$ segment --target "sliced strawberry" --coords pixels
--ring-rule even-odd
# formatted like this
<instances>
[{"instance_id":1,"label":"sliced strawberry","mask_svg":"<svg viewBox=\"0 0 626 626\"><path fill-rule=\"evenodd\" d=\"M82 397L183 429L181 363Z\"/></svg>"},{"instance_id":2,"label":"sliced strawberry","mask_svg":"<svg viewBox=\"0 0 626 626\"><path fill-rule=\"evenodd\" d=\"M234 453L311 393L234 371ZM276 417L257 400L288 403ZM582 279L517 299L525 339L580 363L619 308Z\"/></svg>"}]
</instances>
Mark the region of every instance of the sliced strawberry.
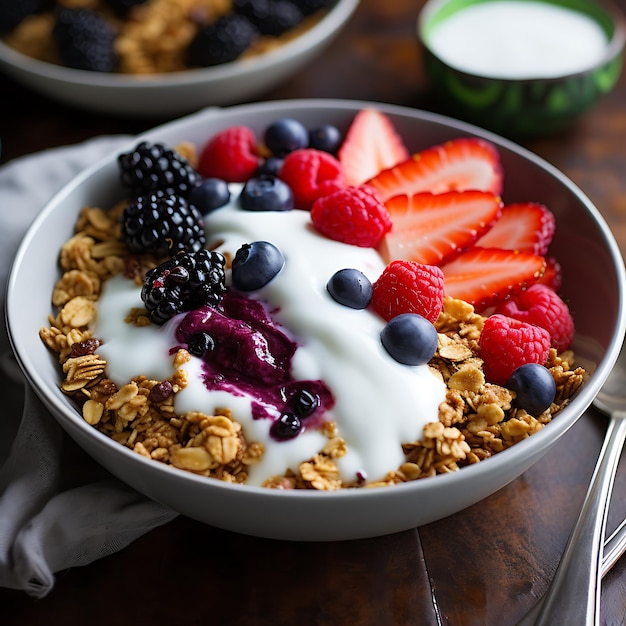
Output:
<instances>
[{"instance_id":1,"label":"sliced strawberry","mask_svg":"<svg viewBox=\"0 0 626 626\"><path fill-rule=\"evenodd\" d=\"M503 208L501 217L498 221L479 241L477 245L484 247L502 248L512 250L529 251L541 256L546 254L555 232L556 224L554 215L542 204L534 202L527 202L508 205Z\"/></svg>"},{"instance_id":2,"label":"sliced strawberry","mask_svg":"<svg viewBox=\"0 0 626 626\"><path fill-rule=\"evenodd\" d=\"M357 186L376 175L382 170L393 166L409 158L410 154L388 116L376 109L368 108L359 111L355 116L348 130L344 141L338 152L338 158L342 165L347 184Z\"/></svg>"},{"instance_id":3,"label":"sliced strawberry","mask_svg":"<svg viewBox=\"0 0 626 626\"><path fill-rule=\"evenodd\" d=\"M440 193L452 190L477 189L499 195L502 190L502 169L498 152L494 145L482 139L469 137L456 139L424 150L395 166L382 171L365 183L375 189L383 201L400 194L412 194L427 191L434 193Z\"/></svg>"},{"instance_id":4,"label":"sliced strawberry","mask_svg":"<svg viewBox=\"0 0 626 626\"><path fill-rule=\"evenodd\" d=\"M546 285L556 292L559 292L562 285L562 269L560 264L555 257L546 257L546 269L543 275L539 278L537 282Z\"/></svg>"},{"instance_id":5,"label":"sliced strawberry","mask_svg":"<svg viewBox=\"0 0 626 626\"><path fill-rule=\"evenodd\" d=\"M397 259L401 259L429 265L441 265L469 247L494 224L500 216L502 204L500 198L489 192L468 190L446 192L441 194L421 193L410 195L399 195L389 199L385 203L393 224L392 230L385 235L380 248L381 257L388 263Z\"/></svg>"},{"instance_id":6,"label":"sliced strawberry","mask_svg":"<svg viewBox=\"0 0 626 626\"><path fill-rule=\"evenodd\" d=\"M523 289L535 283L545 270L546 263L544 257L527 252L519 252L494 248L485 248L475 247L462 253L449 263L442 267L445 280L445 295L464 300L474 305L476 311L482 311L487 307L502 301Z\"/></svg>"}]
</instances>

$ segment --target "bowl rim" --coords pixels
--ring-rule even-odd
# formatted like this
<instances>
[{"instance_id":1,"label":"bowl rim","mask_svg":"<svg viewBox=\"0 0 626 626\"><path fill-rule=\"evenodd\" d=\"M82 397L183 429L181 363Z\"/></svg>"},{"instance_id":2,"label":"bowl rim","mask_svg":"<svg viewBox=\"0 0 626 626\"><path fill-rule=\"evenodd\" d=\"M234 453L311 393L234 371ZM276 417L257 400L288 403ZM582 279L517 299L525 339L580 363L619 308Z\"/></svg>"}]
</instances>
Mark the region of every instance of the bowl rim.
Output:
<instances>
[{"instance_id":1,"label":"bowl rim","mask_svg":"<svg viewBox=\"0 0 626 626\"><path fill-rule=\"evenodd\" d=\"M443 474L375 490L378 498L394 497L398 490L414 497L429 489L435 479L440 486L453 481L470 484L486 473L496 472L512 460L524 458L529 441L543 442L546 448L551 447L550 439L560 431L562 435L570 429L588 408L617 359L626 329L625 297L626 271L619 247L601 213L577 185L546 160L510 140L468 123L435 113L398 105L358 100L332 99L298 99L270 101L224 107L211 107L156 127L129 140L129 146L143 139L155 141L164 133L182 133L187 126L193 128L197 121L231 112L255 114L264 111L285 110L296 116L299 111L311 109L329 109L355 112L362 108L375 106L384 112L444 125L460 132L482 137L536 164L570 190L579 200L594 219L604 238L618 278L619 300L616 325L609 348L600 359L593 374L571 403L559 413L559 419L552 421L529 438L487 459L450 474ZM73 428L78 428L102 446L125 456L130 463L148 464L156 474L196 483L208 489L226 490L232 494L256 494L265 498L300 499L357 499L373 497L371 489L343 489L331 492L321 492L310 490L278 490L242 484L232 484L200 476L147 459L114 441L87 424L76 409L71 409L60 400L62 396L57 381L47 381L39 375L17 331L20 311L12 306L11 293L17 288L20 266L29 249L31 240L65 197L102 168L113 161L125 146L121 146L85 169L52 196L30 225L20 244L11 267L5 293L5 320L11 347L26 378L42 402L51 402L49 409L68 433L64 420Z\"/></svg>"},{"instance_id":2,"label":"bowl rim","mask_svg":"<svg viewBox=\"0 0 626 626\"><path fill-rule=\"evenodd\" d=\"M582 13L592 18L596 23L600 23L592 12L601 13L613 27L613 32L607 43L602 57L593 63L579 70L555 76L523 77L516 77L496 76L459 68L443 60L433 49L428 40L427 33L429 22L444 6L453 2L460 2L465 3L454 12L460 11L470 6L497 2L501 0L427 0L420 11L417 22L417 31L418 39L423 48L439 62L451 70L465 76L494 82L530 84L540 82L546 83L557 82L583 76L589 72L602 67L624 54L626 47L626 16L612 0L577 0L577 7L560 0L518 0L522 2L552 5ZM589 12L582 10L585 6L589 8Z\"/></svg>"},{"instance_id":3,"label":"bowl rim","mask_svg":"<svg viewBox=\"0 0 626 626\"><path fill-rule=\"evenodd\" d=\"M360 0L337 0L322 18L304 33L282 45L255 56L205 68L195 68L176 72L136 75L117 73L98 72L71 68L30 57L9 46L0 37L0 65L4 64L16 68L33 77L45 76L47 80L60 82L87 89L119 89L128 91L202 85L209 81L235 80L251 73L265 70L287 58L296 58L336 33L349 19L359 5Z\"/></svg>"}]
</instances>

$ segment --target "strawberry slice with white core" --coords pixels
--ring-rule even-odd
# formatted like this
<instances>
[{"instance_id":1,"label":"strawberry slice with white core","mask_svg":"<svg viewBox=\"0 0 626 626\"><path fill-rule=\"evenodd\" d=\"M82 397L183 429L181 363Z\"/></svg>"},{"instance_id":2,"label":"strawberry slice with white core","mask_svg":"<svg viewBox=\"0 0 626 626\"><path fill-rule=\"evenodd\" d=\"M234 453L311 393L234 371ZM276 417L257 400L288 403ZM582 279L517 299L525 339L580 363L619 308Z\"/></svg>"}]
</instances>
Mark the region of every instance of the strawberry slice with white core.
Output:
<instances>
[{"instance_id":1,"label":"strawberry slice with white core","mask_svg":"<svg viewBox=\"0 0 626 626\"><path fill-rule=\"evenodd\" d=\"M347 184L357 186L384 170L410 158L410 154L388 116L375 109L368 108L359 111L355 116L348 130L344 141L337 154L342 167Z\"/></svg>"},{"instance_id":2,"label":"strawberry slice with white core","mask_svg":"<svg viewBox=\"0 0 626 626\"><path fill-rule=\"evenodd\" d=\"M402 259L428 265L439 265L446 262L474 244L500 217L502 206L501 199L492 193L472 190L446 192L441 194L421 193L410 195L399 195L389 199L385 203L393 224L391 231L387 233L381 243L379 251L384 260L388 263L393 260Z\"/></svg>"},{"instance_id":3,"label":"strawberry slice with white core","mask_svg":"<svg viewBox=\"0 0 626 626\"><path fill-rule=\"evenodd\" d=\"M534 202L527 202L507 205L503 209L501 217L493 227L476 244L482 247L491 247L532 252L538 255L546 255L555 232L556 224L554 215L542 204Z\"/></svg>"},{"instance_id":4,"label":"strawberry slice with white core","mask_svg":"<svg viewBox=\"0 0 626 626\"><path fill-rule=\"evenodd\" d=\"M544 257L528 252L520 252L495 248L486 248L474 247L460 254L452 261L441 268L444 274L444 291L446 296L464 300L472 304L479 312L492 305L502 301L533 284L542 276L546 266Z\"/></svg>"},{"instance_id":5,"label":"strawberry slice with white core","mask_svg":"<svg viewBox=\"0 0 626 626\"><path fill-rule=\"evenodd\" d=\"M452 190L466 190L471 189L491 192L495 195L500 195L502 190L502 169L498 151L494 145L479 138L470 137L456 139L426 149L397 165L382 171L365 183L374 188L383 202L396 195L403 194L412 194L422 192L441 193Z\"/></svg>"}]
</instances>

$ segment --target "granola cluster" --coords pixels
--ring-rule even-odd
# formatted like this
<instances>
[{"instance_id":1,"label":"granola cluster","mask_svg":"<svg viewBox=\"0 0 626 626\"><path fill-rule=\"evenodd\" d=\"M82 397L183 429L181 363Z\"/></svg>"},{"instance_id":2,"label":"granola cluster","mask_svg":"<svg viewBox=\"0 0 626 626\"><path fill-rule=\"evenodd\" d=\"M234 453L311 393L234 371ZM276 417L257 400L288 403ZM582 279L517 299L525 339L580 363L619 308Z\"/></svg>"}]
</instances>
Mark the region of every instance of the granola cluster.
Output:
<instances>
[{"instance_id":1,"label":"granola cluster","mask_svg":"<svg viewBox=\"0 0 626 626\"><path fill-rule=\"evenodd\" d=\"M108 211L88 206L80 211L75 234L62 248L60 255L62 274L54 289L52 301L58 312L40 332L41 339L57 355L63 375L61 389L76 401L86 422L121 444L146 457L201 475L236 483L246 482L249 466L263 458L264 447L261 443L248 441L228 407L209 415L194 411L179 415L174 410L174 395L187 385L184 370L178 369L168 380L150 380L142 375L119 388L106 374L106 362L97 354L101 343L90 331L102 285L110 277L121 274L141 282L145 271L157 263L154 259L129 256L120 240L120 216L123 206L119 205ZM445 298L443 310L435 325L438 332L438 350L428 366L447 386L446 400L439 406L439 420L427 425L420 440L403 444L406 461L379 482L367 483L365 479L347 485L342 480L335 460L346 454L346 445L333 421L325 424L326 445L315 455L284 475L271 478L264 485L269 488L332 490L349 487L390 485L454 471L492 456L538 431L566 406L585 380L585 370L575 366L572 351L560 354L552 350L547 364L556 382L555 402L541 415L534 417L514 406L514 391L486 382L478 352L478 341L485 318L475 312L472 306L460 300ZM135 309L127 312L126 323L140 325L150 324L145 310ZM175 369L191 357L182 348L172 357Z\"/></svg>"},{"instance_id":2,"label":"granola cluster","mask_svg":"<svg viewBox=\"0 0 626 626\"><path fill-rule=\"evenodd\" d=\"M94 10L106 17L119 31L115 41L115 51L119 60L117 71L124 74L144 75L173 72L189 69L187 62L187 48L197 33L200 24L212 23L232 10L232 0L149 0L133 8L125 19L120 19L103 0L56 0L56 5L69 8L85 8ZM56 64L62 64L52 36L55 18L52 10L28 16L5 39L7 44L24 54L36 59ZM304 18L300 24L279 36L259 36L239 58L243 59L260 55L287 43L298 37L311 28L324 16L322 11Z\"/></svg>"}]
</instances>

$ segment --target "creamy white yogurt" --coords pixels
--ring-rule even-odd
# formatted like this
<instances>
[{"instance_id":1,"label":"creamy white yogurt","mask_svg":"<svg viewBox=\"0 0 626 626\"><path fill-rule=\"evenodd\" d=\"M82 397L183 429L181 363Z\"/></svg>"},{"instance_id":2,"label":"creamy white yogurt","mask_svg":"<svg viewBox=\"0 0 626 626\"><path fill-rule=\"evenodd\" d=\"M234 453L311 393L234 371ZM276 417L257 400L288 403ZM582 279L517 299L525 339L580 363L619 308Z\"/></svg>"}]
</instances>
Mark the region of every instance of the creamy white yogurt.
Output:
<instances>
[{"instance_id":1,"label":"creamy white yogurt","mask_svg":"<svg viewBox=\"0 0 626 626\"><path fill-rule=\"evenodd\" d=\"M435 26L427 39L429 47L438 57L449 65L465 72L496 78L512 78L523 79L562 76L587 69L602 59L607 47L607 36L599 24L588 16L574 10L542 2L517 0L503 0L477 4L458 11Z\"/></svg>"},{"instance_id":2,"label":"creamy white yogurt","mask_svg":"<svg viewBox=\"0 0 626 626\"><path fill-rule=\"evenodd\" d=\"M222 241L219 250L234 255L241 244L261 240L271 241L285 256L285 267L267 286L251 295L267 303L274 319L298 345L292 364L292 376L298 380L323 380L334 395L336 405L325 416L337 423L339 434L347 442L348 454L337 461L344 481L354 481L360 473L370 481L381 479L405 460L400 443L421 439L424 424L437 420L438 406L445 398L445 386L424 366L405 366L393 360L382 347L379 336L385 322L371 311L350 309L335 302L326 291L327 280L338 270L347 267L358 268L374 281L380 274L385 264L375 250L342 244L319 235L311 225L308 212L298 210L283 212L254 212L238 210L232 203L206 217L207 243ZM178 344L175 338L176 318L161 327L138 328L123 322L130 308L141 306L140 289L130 281L118 276L107 283L98 304L99 312L94 333L105 342L98 351L108 362L107 373L117 384L125 384L131 377L142 374L159 379L170 377L174 371L170 349ZM289 468L296 471L299 463L320 451L327 439L315 428L306 429L293 439L278 442L270 437L270 419L252 419L251 397L232 395L223 391L209 391L202 382L202 361L194 356L183 368L188 372L189 385L176 395L176 411L181 414L189 410L199 410L209 414L218 407L231 407L248 440L262 442L267 450L261 462L250 467L249 484L259 485L269 477L283 474Z\"/></svg>"}]
</instances>

